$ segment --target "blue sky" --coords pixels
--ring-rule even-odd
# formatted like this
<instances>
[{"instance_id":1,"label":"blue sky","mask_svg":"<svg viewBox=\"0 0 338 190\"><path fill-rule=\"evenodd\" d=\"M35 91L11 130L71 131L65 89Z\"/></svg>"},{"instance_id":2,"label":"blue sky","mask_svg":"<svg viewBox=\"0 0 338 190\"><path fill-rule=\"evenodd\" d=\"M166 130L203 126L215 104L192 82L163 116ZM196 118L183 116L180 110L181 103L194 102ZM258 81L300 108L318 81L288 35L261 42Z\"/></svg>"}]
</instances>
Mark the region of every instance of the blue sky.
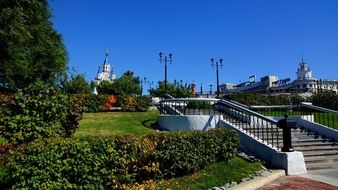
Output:
<instances>
[{"instance_id":1,"label":"blue sky","mask_svg":"<svg viewBox=\"0 0 338 190\"><path fill-rule=\"evenodd\" d=\"M174 63L168 66L168 81L175 79L190 83L194 81L199 87L202 82L206 90L209 82L216 83L216 71L211 66L210 58L224 59L224 66L220 71L220 82L231 82L235 83L246 81L250 75L255 75L259 78L268 75L276 75L280 78L290 77L294 79L302 54L312 70L314 78L338 79L338 0L187 0L97 0L93 1L85 0L54 0L49 3L53 13L54 26L63 36L65 45L69 54L69 67L75 67L78 73L84 73L88 81L93 80L95 76L99 65L103 63L105 49L109 50L109 61L116 69L116 73L118 77L128 70L133 70L136 76L145 77L151 81L164 80L164 64L159 64L158 55L161 51L165 54L173 53Z\"/></svg>"}]
</instances>

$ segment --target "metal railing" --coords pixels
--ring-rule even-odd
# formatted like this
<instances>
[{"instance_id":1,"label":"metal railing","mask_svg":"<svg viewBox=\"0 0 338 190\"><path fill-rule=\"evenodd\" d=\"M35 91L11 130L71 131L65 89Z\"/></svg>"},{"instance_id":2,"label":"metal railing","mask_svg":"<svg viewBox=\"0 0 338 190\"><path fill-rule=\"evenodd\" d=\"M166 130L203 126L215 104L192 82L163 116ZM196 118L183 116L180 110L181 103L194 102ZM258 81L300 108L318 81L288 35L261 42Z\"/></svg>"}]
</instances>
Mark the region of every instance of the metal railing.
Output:
<instances>
[{"instance_id":1,"label":"metal railing","mask_svg":"<svg viewBox=\"0 0 338 190\"><path fill-rule=\"evenodd\" d=\"M279 149L282 147L282 140L283 136L282 129L277 128L277 121L258 113L251 110L236 103L225 100L220 100L215 106L216 111L223 113L223 118L230 123L246 131L258 139L260 139L264 142L273 146Z\"/></svg>"},{"instance_id":2,"label":"metal railing","mask_svg":"<svg viewBox=\"0 0 338 190\"><path fill-rule=\"evenodd\" d=\"M215 115L217 114L213 107L215 103L219 101L219 99L209 98L182 98L178 99L168 99L160 101L160 105L159 109L161 114L176 115Z\"/></svg>"},{"instance_id":3,"label":"metal railing","mask_svg":"<svg viewBox=\"0 0 338 190\"><path fill-rule=\"evenodd\" d=\"M232 101L209 98L183 98L179 99L168 99L160 101L160 105L159 109L161 114L174 115L222 115L224 120L228 122L232 125L241 128L256 138L280 150L283 146L283 130L277 126L278 120L265 115L280 116L284 116L284 114L298 111L298 113L303 113L310 114L309 108L322 111L338 113L337 111L320 108L307 104L302 107L299 105L295 106L291 105L258 106L248 106Z\"/></svg>"},{"instance_id":4,"label":"metal railing","mask_svg":"<svg viewBox=\"0 0 338 190\"><path fill-rule=\"evenodd\" d=\"M249 109L257 112L263 115L268 116L282 117L284 114L288 114L290 116L299 116L303 118L304 119L324 125L330 128L332 128L338 130L338 111L320 107L310 104L312 103L303 102L298 105L284 105L262 106L248 106Z\"/></svg>"},{"instance_id":5,"label":"metal railing","mask_svg":"<svg viewBox=\"0 0 338 190\"><path fill-rule=\"evenodd\" d=\"M338 111L325 108L324 108L307 103L302 102L300 105L302 108L303 109L310 113L313 117L314 122L324 125L330 128L332 128L338 130Z\"/></svg>"}]
</instances>

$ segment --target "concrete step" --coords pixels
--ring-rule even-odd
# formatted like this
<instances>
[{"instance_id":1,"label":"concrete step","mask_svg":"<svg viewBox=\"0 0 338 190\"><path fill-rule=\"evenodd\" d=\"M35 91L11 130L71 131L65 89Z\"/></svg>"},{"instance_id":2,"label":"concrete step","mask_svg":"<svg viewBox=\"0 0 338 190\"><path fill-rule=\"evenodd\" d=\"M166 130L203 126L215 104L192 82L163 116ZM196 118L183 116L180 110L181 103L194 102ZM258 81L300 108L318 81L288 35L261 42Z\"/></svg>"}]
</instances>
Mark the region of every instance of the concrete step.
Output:
<instances>
[{"instance_id":1,"label":"concrete step","mask_svg":"<svg viewBox=\"0 0 338 190\"><path fill-rule=\"evenodd\" d=\"M337 150L338 152L338 146L306 146L298 147L292 146L296 149L295 150L304 152L307 151L322 151L333 150Z\"/></svg>"},{"instance_id":2,"label":"concrete step","mask_svg":"<svg viewBox=\"0 0 338 190\"><path fill-rule=\"evenodd\" d=\"M314 139L323 140L326 139L319 136L303 136L299 135L299 136L292 135L292 139L297 140L310 139Z\"/></svg>"},{"instance_id":3,"label":"concrete step","mask_svg":"<svg viewBox=\"0 0 338 190\"><path fill-rule=\"evenodd\" d=\"M304 157L313 156L323 156L336 155L338 154L338 150L319 150L317 151L304 151L303 153Z\"/></svg>"},{"instance_id":4,"label":"concrete step","mask_svg":"<svg viewBox=\"0 0 338 190\"><path fill-rule=\"evenodd\" d=\"M293 141L292 144L294 147L310 146L337 146L338 144L338 143L326 141L304 141L306 142L302 141Z\"/></svg>"},{"instance_id":5,"label":"concrete step","mask_svg":"<svg viewBox=\"0 0 338 190\"><path fill-rule=\"evenodd\" d=\"M321 156L310 156L304 157L304 159L306 163L306 164L317 163L325 163L338 162L338 153L337 155Z\"/></svg>"},{"instance_id":6,"label":"concrete step","mask_svg":"<svg viewBox=\"0 0 338 190\"><path fill-rule=\"evenodd\" d=\"M302 143L311 143L326 142L332 142L331 140L325 139L313 139L315 138L300 139L294 138L292 142L293 144Z\"/></svg>"},{"instance_id":7,"label":"concrete step","mask_svg":"<svg viewBox=\"0 0 338 190\"><path fill-rule=\"evenodd\" d=\"M313 163L311 164L306 164L307 170L315 170L330 169L338 169L338 163Z\"/></svg>"}]
</instances>

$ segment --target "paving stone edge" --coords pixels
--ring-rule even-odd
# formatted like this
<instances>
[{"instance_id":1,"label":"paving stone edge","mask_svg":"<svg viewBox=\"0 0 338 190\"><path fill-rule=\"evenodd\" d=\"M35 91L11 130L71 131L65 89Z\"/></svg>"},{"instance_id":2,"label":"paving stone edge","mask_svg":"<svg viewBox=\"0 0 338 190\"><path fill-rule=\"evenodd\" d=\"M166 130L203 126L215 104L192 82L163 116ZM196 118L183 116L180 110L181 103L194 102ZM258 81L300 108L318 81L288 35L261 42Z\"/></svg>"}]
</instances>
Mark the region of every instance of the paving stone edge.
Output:
<instances>
[{"instance_id":1,"label":"paving stone edge","mask_svg":"<svg viewBox=\"0 0 338 190\"><path fill-rule=\"evenodd\" d=\"M270 171L266 171L260 176L258 176L253 179L239 184L235 186L228 189L229 190L254 190L259 188L277 179L286 175L285 172L285 170L268 170Z\"/></svg>"}]
</instances>

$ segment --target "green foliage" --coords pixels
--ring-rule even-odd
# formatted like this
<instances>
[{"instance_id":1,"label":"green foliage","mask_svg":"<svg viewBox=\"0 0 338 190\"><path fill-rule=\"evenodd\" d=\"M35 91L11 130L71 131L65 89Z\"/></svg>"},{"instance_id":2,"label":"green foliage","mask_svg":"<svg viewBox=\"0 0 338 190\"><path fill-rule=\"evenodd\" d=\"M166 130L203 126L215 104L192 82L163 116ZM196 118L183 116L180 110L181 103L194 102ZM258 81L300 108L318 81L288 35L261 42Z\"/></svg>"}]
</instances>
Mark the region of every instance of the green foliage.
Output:
<instances>
[{"instance_id":1,"label":"green foliage","mask_svg":"<svg viewBox=\"0 0 338 190\"><path fill-rule=\"evenodd\" d=\"M71 137L74 134L78 127L79 123L79 122L82 118L82 117L84 110L82 106L78 102L73 99L70 99L68 103L67 112L65 118L61 123L61 128L63 136L67 137Z\"/></svg>"},{"instance_id":2,"label":"green foliage","mask_svg":"<svg viewBox=\"0 0 338 190\"><path fill-rule=\"evenodd\" d=\"M176 98L184 98L191 97L193 96L191 86L186 83L185 82L184 86L182 80L180 83L175 81L176 82L172 83L167 82L167 93ZM164 81L159 81L158 84L158 88L152 89L150 91L150 95L152 96L161 97L165 97L165 85Z\"/></svg>"},{"instance_id":3,"label":"green foliage","mask_svg":"<svg viewBox=\"0 0 338 190\"><path fill-rule=\"evenodd\" d=\"M67 55L65 48L62 42L62 36L56 32L53 28L51 20L51 13L49 9L47 0L2 0L0 3L0 47L0 87L5 88L14 89L23 88L39 80L46 82L50 84L54 84L60 75L64 73L66 69Z\"/></svg>"},{"instance_id":4,"label":"green foliage","mask_svg":"<svg viewBox=\"0 0 338 190\"><path fill-rule=\"evenodd\" d=\"M104 106L107 101L108 97L108 95L102 95L88 94L86 95L82 95L78 96L79 99L83 101L82 104L85 113L86 112L100 112L104 111ZM80 97L81 96L83 97Z\"/></svg>"},{"instance_id":5,"label":"green foliage","mask_svg":"<svg viewBox=\"0 0 338 190\"><path fill-rule=\"evenodd\" d=\"M148 97L140 96L130 96L121 95L118 99L118 104L122 109L122 111L130 112L134 112L136 111L138 112L143 111L147 111L149 107L149 104L150 100Z\"/></svg>"},{"instance_id":6,"label":"green foliage","mask_svg":"<svg viewBox=\"0 0 338 190\"><path fill-rule=\"evenodd\" d=\"M8 173L8 169L4 166L0 165L0 186L4 188L5 185L9 182L10 178L9 174Z\"/></svg>"},{"instance_id":7,"label":"green foliage","mask_svg":"<svg viewBox=\"0 0 338 190\"><path fill-rule=\"evenodd\" d=\"M224 98L236 101L243 104L248 105L283 105L298 104L301 102L303 102L307 100L303 98L297 94L289 95L278 95L274 96L257 93L235 93L228 95L224 96Z\"/></svg>"},{"instance_id":8,"label":"green foliage","mask_svg":"<svg viewBox=\"0 0 338 190\"><path fill-rule=\"evenodd\" d=\"M131 95L139 95L141 94L140 81L138 77L135 77L132 71L128 71L121 76L123 77L118 78L112 83L106 82L108 81L103 81L97 86L97 90L99 94L107 94L112 95L110 94L119 95L124 95L122 96Z\"/></svg>"},{"instance_id":9,"label":"green foliage","mask_svg":"<svg viewBox=\"0 0 338 190\"><path fill-rule=\"evenodd\" d=\"M13 142L20 143L32 141L38 138L55 136L59 133L60 127L60 122L63 121L67 113L67 96L61 94L51 87L49 87L40 82L39 82L29 86L23 90L18 90L12 97L8 96L7 98L1 99L0 120L0 134L9 142Z\"/></svg>"},{"instance_id":10,"label":"green foliage","mask_svg":"<svg viewBox=\"0 0 338 190\"><path fill-rule=\"evenodd\" d=\"M0 100L0 115L2 116L0 119L0 135L8 142L14 142L19 144L32 141L38 138L46 138L59 135L70 136L74 133L77 128L78 122L82 117L82 108L77 104L69 99L69 97L59 92L54 88L47 85L41 82L37 82L22 90L20 89L11 96L7 96Z\"/></svg>"},{"instance_id":11,"label":"green foliage","mask_svg":"<svg viewBox=\"0 0 338 190\"><path fill-rule=\"evenodd\" d=\"M329 109L338 110L338 94L333 93L335 92L324 91L322 92L321 92L314 94L311 98L312 103L317 106L324 107Z\"/></svg>"},{"instance_id":12,"label":"green foliage","mask_svg":"<svg viewBox=\"0 0 338 190\"><path fill-rule=\"evenodd\" d=\"M158 148L154 155L158 160L161 173L161 177L170 177L188 174L203 168L208 164L221 160L229 160L235 156L239 143L239 139L236 133L232 130L219 129L215 130L211 130L207 132L200 131L182 132L174 132L167 136L153 135L154 139L157 143Z\"/></svg>"},{"instance_id":13,"label":"green foliage","mask_svg":"<svg viewBox=\"0 0 338 190\"><path fill-rule=\"evenodd\" d=\"M98 94L103 95L101 94L105 94L110 95L115 93L115 88L114 90L113 84L107 81L102 81L97 85L96 86Z\"/></svg>"},{"instance_id":14,"label":"green foliage","mask_svg":"<svg viewBox=\"0 0 338 190\"><path fill-rule=\"evenodd\" d=\"M91 88L89 84L86 80L84 76L85 75L76 74L72 74L71 73L70 78L66 75L61 82L61 89L65 92L71 94L87 94L91 93Z\"/></svg>"},{"instance_id":15,"label":"green foliage","mask_svg":"<svg viewBox=\"0 0 338 190\"><path fill-rule=\"evenodd\" d=\"M203 168L208 164L222 160L228 161L235 156L239 141L237 134L229 129L218 129L205 132L184 132L162 133L140 137L123 136L112 138L104 138L58 139L39 140L27 146L23 146L10 155L10 160L7 166L8 172L11 176L10 183L14 188L43 189L65 188L88 189L121 189L133 183L139 183L146 180L167 177L178 176L191 173Z\"/></svg>"},{"instance_id":16,"label":"green foliage","mask_svg":"<svg viewBox=\"0 0 338 190\"><path fill-rule=\"evenodd\" d=\"M144 112L148 110L149 109L149 105L151 101L152 100L148 97L144 96L137 96L136 99L136 110L139 111Z\"/></svg>"}]
</instances>

